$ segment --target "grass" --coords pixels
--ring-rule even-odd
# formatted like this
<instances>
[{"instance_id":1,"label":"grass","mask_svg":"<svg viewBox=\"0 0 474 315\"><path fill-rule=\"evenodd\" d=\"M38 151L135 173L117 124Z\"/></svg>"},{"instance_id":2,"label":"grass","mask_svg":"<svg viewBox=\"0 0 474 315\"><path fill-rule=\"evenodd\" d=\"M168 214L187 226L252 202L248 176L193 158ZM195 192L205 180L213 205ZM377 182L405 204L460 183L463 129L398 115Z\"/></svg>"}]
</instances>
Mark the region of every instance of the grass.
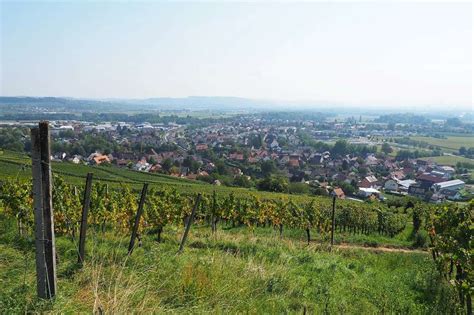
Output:
<instances>
[{"instance_id":1,"label":"grass","mask_svg":"<svg viewBox=\"0 0 474 315\"><path fill-rule=\"evenodd\" d=\"M474 136L447 136L446 139L441 139L432 137L412 136L411 139L419 141L424 141L430 144L435 145L453 152L454 151L458 152L459 148L463 146L467 148L474 147Z\"/></svg>"},{"instance_id":2,"label":"grass","mask_svg":"<svg viewBox=\"0 0 474 315\"><path fill-rule=\"evenodd\" d=\"M361 249L330 249L318 243L306 245L298 231L285 231L283 240L272 229L220 229L216 235L211 235L208 226L193 227L184 252L177 256L178 242L182 232L182 227L166 227L163 243L158 244L152 235L144 235L142 247L136 249L130 257L126 256L128 236L110 231L103 233L90 228L88 238L86 264L80 269L76 264L76 247L69 237L57 236L57 250L60 260L58 267L58 295L53 302L40 301L35 296L34 248L32 240L19 238L13 221L0 217L0 282L0 309L7 313L45 312L64 313L118 312L157 313L301 313L305 310L310 313L411 313L442 314L455 312L455 294L438 276L430 256L425 253L396 253L374 252Z\"/></svg>"},{"instance_id":3,"label":"grass","mask_svg":"<svg viewBox=\"0 0 474 315\"><path fill-rule=\"evenodd\" d=\"M439 164L455 166L457 162L466 162L474 164L474 159L471 159L460 156L457 156L445 155L443 156L439 156L423 158L421 159L426 160L430 160Z\"/></svg>"}]
</instances>

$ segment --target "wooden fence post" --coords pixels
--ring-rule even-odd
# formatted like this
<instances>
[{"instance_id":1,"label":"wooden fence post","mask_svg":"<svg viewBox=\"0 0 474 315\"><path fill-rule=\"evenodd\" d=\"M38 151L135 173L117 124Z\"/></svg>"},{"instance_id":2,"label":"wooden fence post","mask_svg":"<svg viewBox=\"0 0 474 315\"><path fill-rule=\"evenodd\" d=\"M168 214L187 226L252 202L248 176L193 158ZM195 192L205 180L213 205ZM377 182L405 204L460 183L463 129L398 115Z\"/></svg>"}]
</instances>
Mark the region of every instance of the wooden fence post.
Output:
<instances>
[{"instance_id":1,"label":"wooden fence post","mask_svg":"<svg viewBox=\"0 0 474 315\"><path fill-rule=\"evenodd\" d=\"M56 259L54 227L52 200L52 179L50 159L50 144L49 123L46 121L41 121L38 128L31 129L32 151L33 189L35 216L35 232L36 254L37 286L37 293L40 298L51 299L56 295L57 288L56 267Z\"/></svg>"},{"instance_id":2,"label":"wooden fence post","mask_svg":"<svg viewBox=\"0 0 474 315\"><path fill-rule=\"evenodd\" d=\"M42 199L41 163L40 157L39 128L32 128L31 131L32 153L32 165L33 187L34 214L35 228L35 247L37 290L38 297L43 298L47 298L46 275L45 264L43 228Z\"/></svg>"},{"instance_id":3,"label":"wooden fence post","mask_svg":"<svg viewBox=\"0 0 474 315\"><path fill-rule=\"evenodd\" d=\"M335 212L336 196L333 196L332 209L332 220L331 237L331 246L334 245L334 240L335 222Z\"/></svg>"},{"instance_id":4,"label":"wooden fence post","mask_svg":"<svg viewBox=\"0 0 474 315\"><path fill-rule=\"evenodd\" d=\"M130 255L133 251L135 243L135 240L137 236L137 233L140 221L140 217L141 217L146 196L148 187L148 183L145 183L143 186L140 199L138 208L131 237L128 250L128 255Z\"/></svg>"},{"instance_id":5,"label":"wooden fence post","mask_svg":"<svg viewBox=\"0 0 474 315\"><path fill-rule=\"evenodd\" d=\"M90 205L90 198L92 182L93 173L88 173L86 179L86 184L84 194L82 214L81 220L80 233L79 242L78 263L83 263L85 256L85 244L87 225L87 217Z\"/></svg>"},{"instance_id":6,"label":"wooden fence post","mask_svg":"<svg viewBox=\"0 0 474 315\"><path fill-rule=\"evenodd\" d=\"M201 198L201 194L199 193L197 196L192 212L187 222L185 229L179 248L178 252L182 252L186 240L188 235L189 231L194 219L195 213L199 204Z\"/></svg>"}]
</instances>

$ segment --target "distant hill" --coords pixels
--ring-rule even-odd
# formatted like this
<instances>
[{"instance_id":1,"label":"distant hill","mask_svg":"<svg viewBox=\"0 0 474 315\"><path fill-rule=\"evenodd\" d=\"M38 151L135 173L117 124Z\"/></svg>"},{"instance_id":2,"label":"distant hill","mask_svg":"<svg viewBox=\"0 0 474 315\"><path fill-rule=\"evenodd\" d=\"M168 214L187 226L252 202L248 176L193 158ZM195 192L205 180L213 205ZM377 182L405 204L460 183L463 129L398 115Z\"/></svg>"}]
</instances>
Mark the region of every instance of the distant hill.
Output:
<instances>
[{"instance_id":1,"label":"distant hill","mask_svg":"<svg viewBox=\"0 0 474 315\"><path fill-rule=\"evenodd\" d=\"M234 97L210 97L193 96L184 98L159 98L137 99L82 99L55 97L0 97L0 110L20 110L27 107L46 107L51 110L78 111L97 111L132 110L136 109L161 110L217 110L221 111L265 109L275 109L275 106L283 106L273 101L256 100Z\"/></svg>"}]
</instances>

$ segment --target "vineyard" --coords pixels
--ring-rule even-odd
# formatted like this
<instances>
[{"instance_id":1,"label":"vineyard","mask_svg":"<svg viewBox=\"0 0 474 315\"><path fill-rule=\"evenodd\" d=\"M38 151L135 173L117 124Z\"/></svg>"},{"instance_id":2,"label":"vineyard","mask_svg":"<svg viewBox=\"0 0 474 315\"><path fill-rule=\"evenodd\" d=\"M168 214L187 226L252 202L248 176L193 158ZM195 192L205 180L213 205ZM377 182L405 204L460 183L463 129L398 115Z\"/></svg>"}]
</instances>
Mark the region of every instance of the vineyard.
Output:
<instances>
[{"instance_id":1,"label":"vineyard","mask_svg":"<svg viewBox=\"0 0 474 315\"><path fill-rule=\"evenodd\" d=\"M453 279L452 283L458 288L458 305L469 303L472 290L472 264L471 253L473 205L444 207L417 204L397 207L389 207L380 203L360 203L342 200L336 202L335 221L336 244L339 235L381 235L388 239L395 237L409 226L418 232L426 230L430 235L435 266L446 280ZM289 197L267 198L251 193L244 197L233 194L222 194L214 193L203 193L195 214L195 227L201 233L223 239L236 237L233 231L255 235L263 233L262 240L269 236L264 230L271 231L278 238L297 235L299 242L314 246L311 240L316 238L318 244L330 243L332 198L316 197L303 201ZM180 193L174 188L152 187L147 195L139 226L137 246L148 248L152 244L171 244L170 233L176 235L183 228L195 202L195 194ZM111 233L124 236L130 235L136 215L139 193L126 183L117 188L110 189L107 183L94 182L91 190L89 222L96 238L106 238ZM54 176L53 183L54 228L56 236L77 241L81 218L83 187L70 184L61 176ZM31 181L11 177L3 182L1 188L1 215L16 221L16 234L23 238L31 238L34 226L32 188ZM195 240L189 245L193 248L206 246Z\"/></svg>"},{"instance_id":2,"label":"vineyard","mask_svg":"<svg viewBox=\"0 0 474 315\"><path fill-rule=\"evenodd\" d=\"M376 238L386 244L405 238L404 245L410 239L409 247L429 248L432 258L428 264L426 252L420 251L409 255L422 255L419 260L436 274L414 268L415 272L429 278L431 285L423 284L419 290L431 304L418 305L411 296L406 302L395 298L385 299L384 305L377 305L376 299L358 296L361 300L348 303L342 309L337 307L337 297L330 298L329 287L320 287L328 278L316 283L303 277L310 290L283 297L290 304L280 305L269 300L282 275L274 274L256 287L267 286L260 305L249 309L241 306L235 309L215 301L217 308L206 303L190 302L189 298L202 300L205 292L213 290L214 271L219 268L225 274L221 266L212 265L202 274L194 267L183 266L179 274L185 279L178 289L179 302L165 300L159 303L176 311L182 306L200 305L202 311L229 310L240 312L271 307L277 311L292 309L305 312L309 310L321 312L357 312L371 310L394 312L430 312L443 308L448 312L465 312L472 315L471 297L473 292L472 251L473 203L466 205L457 204L434 206L411 200L400 200L388 203L374 202L362 203L334 198L254 192L249 190L219 187L157 175L128 172L111 167L93 168L95 174L90 173L91 167L58 163L51 166L49 147L49 133L47 123L40 123L40 128L32 129L32 165L25 156L8 153L8 159L3 155L0 160L4 175L0 184L0 220L6 225L0 239L2 249L22 248L26 258L31 250L31 240L35 242L37 283L38 297L49 300L50 304L40 306L30 302L23 310L16 301L14 291L5 293L6 299L0 299L2 308L27 311L54 310L57 293L57 282L87 271L92 272L88 283L93 286L94 302L86 305L95 312L124 310L116 306L119 299L129 311L145 305L126 297L135 297L136 292L144 296L151 287L147 286L145 290L137 282L124 287L125 299L117 297L117 286L123 287L124 283L114 282L106 269L121 266L120 276L130 257L152 254L157 246L166 248L165 254L173 261L187 254L183 251L190 229L198 231L194 236L191 231L188 250L203 251L205 259L215 261L216 249L253 265L255 258L260 264L260 268L273 268L270 256L262 259L258 251L266 253L273 247L280 248L278 262L282 265L281 257L294 257L303 255L302 264L309 269L316 258L331 255L330 260L339 256L336 245L347 240ZM55 238L72 241L71 245L55 250ZM57 276L57 266L64 269L61 256L65 256L70 265ZM23 290L28 290L27 279L28 261L25 260ZM304 295L315 297L323 295L325 303L313 302ZM128 251L121 244L123 237L131 236ZM109 280L107 295L98 283ZM198 263L203 258L191 259L188 255L188 263ZM241 283L248 288L250 298L253 284ZM385 276L378 266L373 266L375 273L382 272L380 278ZM181 235L179 250L175 247L176 238ZM71 257L78 254L78 260L71 265ZM136 266L131 265L128 271L131 277ZM302 283L301 275L290 282ZM107 244L106 249L97 247L97 243ZM393 291L376 286L386 294ZM245 235L242 244L234 241ZM233 272L239 273L240 268L234 266ZM358 305L355 310L349 306L354 303ZM11 229L13 221L16 226L14 233ZM437 288L435 292L428 292L429 288ZM147 306L146 311L158 311ZM161 274L160 281L168 281ZM141 195L137 190L143 184ZM210 251L214 251L212 258L208 257ZM396 256L403 265L403 258ZM10 264L8 258L2 264ZM314 274L317 270L305 271ZM87 225L90 230L87 238Z\"/></svg>"},{"instance_id":3,"label":"vineyard","mask_svg":"<svg viewBox=\"0 0 474 315\"><path fill-rule=\"evenodd\" d=\"M223 197L215 192L210 194L203 194L196 213L197 224L209 224L214 232L218 224L235 227L244 225L251 229L258 227L271 227L277 229L282 233L285 227L296 229L312 230L320 234L328 234L331 228L331 198L319 197L308 198L306 202L297 201L288 196L284 198L266 199L259 196L250 194L247 198L239 197L232 193ZM409 219L407 208L389 208L381 203L367 204L350 201L338 200L335 218L336 231L363 234L379 234L392 237L404 230ZM118 189L109 189L107 184L95 183L92 188L89 224L103 229L113 228L123 232L129 232L136 214L137 194L127 184ZM194 200L193 195L183 194L172 188L152 188L147 194L144 213L141 219L140 229L155 229L159 231L170 225L182 225L186 217L190 215ZM56 175L54 179L53 194L54 221L55 233L74 236L78 231L81 216L83 189L66 183L62 177ZM1 194L6 214L17 219L20 234L31 232L34 220L32 211L33 203L31 182L22 180L13 180L2 183Z\"/></svg>"}]
</instances>

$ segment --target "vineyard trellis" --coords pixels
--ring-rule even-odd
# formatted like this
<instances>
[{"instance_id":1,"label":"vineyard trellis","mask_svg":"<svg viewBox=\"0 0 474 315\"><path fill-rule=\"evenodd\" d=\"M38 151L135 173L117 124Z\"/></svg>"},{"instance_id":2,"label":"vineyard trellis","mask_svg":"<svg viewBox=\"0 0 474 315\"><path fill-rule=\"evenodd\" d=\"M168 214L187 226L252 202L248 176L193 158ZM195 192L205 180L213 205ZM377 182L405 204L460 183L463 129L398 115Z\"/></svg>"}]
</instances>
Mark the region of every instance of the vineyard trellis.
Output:
<instances>
[{"instance_id":1,"label":"vineyard trellis","mask_svg":"<svg viewBox=\"0 0 474 315\"><path fill-rule=\"evenodd\" d=\"M217 230L219 224L224 224L229 226L272 227L279 230L283 227L307 229L315 229L319 232L330 232L332 223L332 198L318 197L310 197L307 202L296 201L290 198L263 198L257 194L249 193L248 197L237 197L232 193L223 196L214 192L210 194L203 193L195 218L198 223L209 223L213 232ZM377 233L389 236L394 236L405 228L410 216L401 208L390 208L380 203L361 203L339 200L334 213L334 221L335 231L363 234ZM129 186L123 185L117 189L110 189L107 193L107 185L95 180L91 189L88 224L104 230L108 224L125 233L131 232L136 213L137 195ZM160 187L151 187L145 200L143 215L140 219L139 234L145 228L155 229L159 241L164 228L168 225L182 225L185 219L191 212L195 195L183 193L174 188ZM55 175L53 188L54 228L56 233L69 235L75 237L81 221L82 205L81 197L84 193L84 188L68 184L61 176ZM33 227L32 206L32 187L30 181L13 179L3 183L0 191L6 214L17 219L19 233L23 234Z\"/></svg>"}]
</instances>

